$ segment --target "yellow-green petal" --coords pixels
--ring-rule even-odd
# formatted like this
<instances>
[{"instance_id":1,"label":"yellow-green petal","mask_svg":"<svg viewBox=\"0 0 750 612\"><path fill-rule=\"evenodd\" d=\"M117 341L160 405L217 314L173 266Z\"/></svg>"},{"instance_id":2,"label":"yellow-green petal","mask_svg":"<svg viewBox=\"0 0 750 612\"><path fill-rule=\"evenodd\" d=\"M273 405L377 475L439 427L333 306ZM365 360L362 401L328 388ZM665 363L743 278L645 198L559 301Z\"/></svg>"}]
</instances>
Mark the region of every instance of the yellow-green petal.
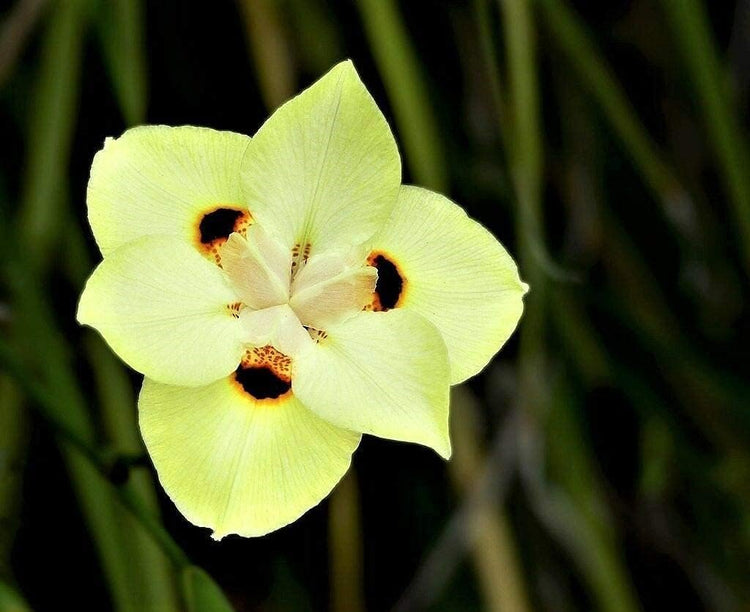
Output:
<instances>
[{"instance_id":1,"label":"yellow-green petal","mask_svg":"<svg viewBox=\"0 0 750 612\"><path fill-rule=\"evenodd\" d=\"M380 254L394 265L403 282L402 291L396 308L416 312L431 321L440 331L448 349L451 371L451 384L456 384L479 372L502 346L513 332L523 312L523 296L529 287L520 280L516 264L496 238L481 225L467 216L463 209L441 195L414 186L402 186L392 217L372 242L372 253Z\"/></svg>"},{"instance_id":2,"label":"yellow-green petal","mask_svg":"<svg viewBox=\"0 0 750 612\"><path fill-rule=\"evenodd\" d=\"M200 240L199 225L203 216L219 208L246 210L240 183L240 163L250 142L250 137L235 133L190 126L173 127L161 126L142 126L128 130L118 138L108 138L94 159L87 191L88 215L97 243L105 256L120 246L143 236L159 234L177 236L190 245Z\"/></svg>"},{"instance_id":3,"label":"yellow-green petal","mask_svg":"<svg viewBox=\"0 0 750 612\"><path fill-rule=\"evenodd\" d=\"M413 312L402 310L387 312L363 312L326 330L326 336L295 360L292 388L301 401L322 418L340 427L391 439L419 443L430 447L447 459L451 453L448 427L449 387L449 368L446 349L440 334L430 322Z\"/></svg>"},{"instance_id":4,"label":"yellow-green petal","mask_svg":"<svg viewBox=\"0 0 750 612\"><path fill-rule=\"evenodd\" d=\"M245 158L243 170L245 199L258 222L278 237L291 249L298 243L303 250L308 243L312 254L343 245L362 243L373 235L388 218L398 192L401 175L400 159L394 138L382 114L360 80L351 62L347 61L339 64L310 87L278 109L257 132Z\"/></svg>"},{"instance_id":5,"label":"yellow-green petal","mask_svg":"<svg viewBox=\"0 0 750 612\"><path fill-rule=\"evenodd\" d=\"M212 529L214 538L219 539L226 535L260 536L292 522L321 501L333 488L349 468L351 455L360 441L359 434L337 428L314 415L291 393L274 400L256 400L245 392L231 376L204 387L188 388L163 385L146 378L139 399L139 414L141 432L164 489L185 517L194 524Z\"/></svg>"},{"instance_id":6,"label":"yellow-green petal","mask_svg":"<svg viewBox=\"0 0 750 612\"><path fill-rule=\"evenodd\" d=\"M161 382L191 386L206 384L226 375L237 367L243 351L242 340L243 329L236 312L228 307L238 299L220 269L205 259L194 249L177 238L166 236L147 236L123 246L109 254L97 267L87 282L79 303L77 317L79 322L95 328L122 359L136 370Z\"/></svg>"}]
</instances>

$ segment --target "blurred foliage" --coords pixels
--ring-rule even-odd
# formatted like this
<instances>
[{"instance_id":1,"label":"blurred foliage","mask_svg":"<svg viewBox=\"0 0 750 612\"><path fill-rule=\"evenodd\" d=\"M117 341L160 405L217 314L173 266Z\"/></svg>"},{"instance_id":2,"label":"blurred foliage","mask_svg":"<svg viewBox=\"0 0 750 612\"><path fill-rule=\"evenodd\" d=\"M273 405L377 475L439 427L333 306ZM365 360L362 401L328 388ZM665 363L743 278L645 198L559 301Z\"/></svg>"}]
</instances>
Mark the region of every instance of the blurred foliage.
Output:
<instances>
[{"instance_id":1,"label":"blurred foliage","mask_svg":"<svg viewBox=\"0 0 750 612\"><path fill-rule=\"evenodd\" d=\"M13 0L0 11L0 611L58 608L136 610L443 610L632 612L669 609L726 612L750 610L750 379L749 375L750 155L746 112L750 80L750 2L691 0L440 0L430 3L389 0L239 0L195 5L174 0ZM392 125L404 153L405 180L447 192L507 244L532 288L519 331L485 372L453 393L452 417L455 457L448 465L419 447L366 438L354 459L354 471L331 497L295 524L263 539L211 541L206 531L187 524L159 489L137 433L134 398L139 382L97 338L74 323L75 299L98 254L85 222L85 188L91 159L106 138L138 123L195 124L252 134L271 110L346 56L351 58Z\"/></svg>"}]
</instances>

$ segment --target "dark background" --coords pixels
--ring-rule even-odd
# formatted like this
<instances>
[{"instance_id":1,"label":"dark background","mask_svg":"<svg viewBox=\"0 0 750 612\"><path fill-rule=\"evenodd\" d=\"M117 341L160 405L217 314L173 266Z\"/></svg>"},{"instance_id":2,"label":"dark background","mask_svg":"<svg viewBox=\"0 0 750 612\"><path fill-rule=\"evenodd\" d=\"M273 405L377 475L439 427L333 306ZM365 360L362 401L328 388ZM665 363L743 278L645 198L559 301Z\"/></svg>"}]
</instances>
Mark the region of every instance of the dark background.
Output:
<instances>
[{"instance_id":1,"label":"dark background","mask_svg":"<svg viewBox=\"0 0 750 612\"><path fill-rule=\"evenodd\" d=\"M0 376L0 609L225 610L227 605L212 579L236 610L434 610L750 611L750 448L748 274L750 267L750 147L746 133L750 53L750 2L683 0L588 1L550 0L405 1L245 0L206 3L124 0L18 0L0 5L0 320L3 366ZM90 331L79 329L73 318L79 292L98 255L85 218L85 191L91 160L105 139L139 123L191 124L252 134L275 107L348 56L392 125L404 157L404 180L447 193L500 239L519 262L522 277L532 286L518 331L485 371L456 392L452 408L453 459L446 465L429 449L366 437L354 458L354 470L332 496L291 526L259 539L227 538L218 544L182 518L154 481L135 428L135 395L140 383ZM134 493L201 574L163 550L120 503Z\"/></svg>"}]
</instances>

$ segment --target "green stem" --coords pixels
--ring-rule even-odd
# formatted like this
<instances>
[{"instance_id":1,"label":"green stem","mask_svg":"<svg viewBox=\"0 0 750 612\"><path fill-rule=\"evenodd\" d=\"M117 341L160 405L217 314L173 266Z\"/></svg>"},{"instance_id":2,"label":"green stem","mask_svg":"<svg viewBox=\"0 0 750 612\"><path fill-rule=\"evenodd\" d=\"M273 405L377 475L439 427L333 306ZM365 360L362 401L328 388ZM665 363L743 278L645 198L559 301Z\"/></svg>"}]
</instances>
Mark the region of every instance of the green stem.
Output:
<instances>
[{"instance_id":1,"label":"green stem","mask_svg":"<svg viewBox=\"0 0 750 612\"><path fill-rule=\"evenodd\" d=\"M424 78L415 52L411 45L406 29L394 0L362 0L357 3L373 54L391 102L408 161L414 180L421 185L442 192L448 191L449 179L446 171L445 154Z\"/></svg>"},{"instance_id":2,"label":"green stem","mask_svg":"<svg viewBox=\"0 0 750 612\"><path fill-rule=\"evenodd\" d=\"M361 612L365 610L363 581L361 520L360 516L358 486L355 471L352 468L337 486L331 496L329 515L329 546L331 577L331 612Z\"/></svg>"},{"instance_id":3,"label":"green stem","mask_svg":"<svg viewBox=\"0 0 750 612\"><path fill-rule=\"evenodd\" d=\"M490 612L527 612L531 609L528 600L526 586L516 544L506 512L496 499L488 497L472 509L467 528L471 551L486 610ZM451 429L453 441L453 456L448 466L454 486L463 497L468 498L482 477L487 453L483 447L479 417L479 406L477 400L466 386L461 385L451 389Z\"/></svg>"},{"instance_id":4,"label":"green stem","mask_svg":"<svg viewBox=\"0 0 750 612\"><path fill-rule=\"evenodd\" d=\"M602 110L603 115L619 138L647 185L658 199L669 204L679 203L687 196L675 174L640 122L625 93L618 83L579 19L563 0L535 0L546 27L559 47L569 60L580 81Z\"/></svg>"},{"instance_id":5,"label":"green stem","mask_svg":"<svg viewBox=\"0 0 750 612\"><path fill-rule=\"evenodd\" d=\"M48 16L48 24L43 43L41 63L33 97L33 110L28 139L28 157L26 161L19 231L23 241L34 246L29 252L35 265L41 266L48 261L57 243L63 208L60 203L67 192L67 168L75 123L75 112L77 104L84 35L89 17L88 3L84 0L67 0L58 3Z\"/></svg>"},{"instance_id":6,"label":"green stem","mask_svg":"<svg viewBox=\"0 0 750 612\"><path fill-rule=\"evenodd\" d=\"M104 480L108 482L117 459L116 455L102 451L93 446L90 441L57 415L67 411L68 406L58 395L51 393L37 381L30 378L21 362L15 357L9 346L0 339L0 366L13 378L45 420L62 440L93 466ZM115 488L120 501L133 515L159 545L178 570L190 564L187 557L160 525L151 512L147 510L141 498L137 496L129 485Z\"/></svg>"},{"instance_id":7,"label":"green stem","mask_svg":"<svg viewBox=\"0 0 750 612\"><path fill-rule=\"evenodd\" d=\"M267 109L271 112L294 94L295 80L295 68L288 40L287 23L280 13L280 3L276 0L240 0L239 5L243 18L248 43L258 79L263 100Z\"/></svg>"},{"instance_id":8,"label":"green stem","mask_svg":"<svg viewBox=\"0 0 750 612\"><path fill-rule=\"evenodd\" d=\"M545 388L541 381L549 380L550 376L545 361L546 304L549 299L542 266L537 255L544 252L544 241L542 215L542 143L535 45L535 31L530 8L530 0L499 0L503 15L504 36L506 40L511 98L511 114L515 128L514 147L510 155L516 191L518 232L521 243L521 261L526 270L531 287L521 339L520 395L529 426L534 431L540 427L547 411L557 407L557 412L572 425L572 401L564 401L557 388ZM562 466L561 478L570 492L558 495L529 464L523 468L526 473L534 473L536 506L541 515L564 524L556 533L566 535L564 541L602 609L607 612L636 612L639 608L618 550L612 529L603 517L606 513L595 511L606 507L602 497L597 490L592 461L575 435L560 439L560 432L555 427L549 427L557 444L549 448L550 452L561 449L579 457L575 468L567 458L556 461L553 456L552 464ZM562 501L561 509L570 511L559 513L549 512L549 501L559 497ZM579 475L590 475L586 482L592 486L582 488L574 483ZM574 529L579 537L571 539L568 535Z\"/></svg>"},{"instance_id":9,"label":"green stem","mask_svg":"<svg viewBox=\"0 0 750 612\"><path fill-rule=\"evenodd\" d=\"M750 274L750 151L740 122L732 106L728 85L727 72L721 61L710 31L709 22L703 4L698 0L662 0L661 4L671 26L674 37L693 84L694 92L699 103L707 133L718 161L724 185L732 205L746 270Z\"/></svg>"},{"instance_id":10,"label":"green stem","mask_svg":"<svg viewBox=\"0 0 750 612\"><path fill-rule=\"evenodd\" d=\"M506 151L510 149L510 138L506 103L503 97L503 89L500 77L500 70L495 51L492 34L490 14L491 14L490 0L474 0L475 21L476 19L482 51L487 70L487 75L490 91L497 116L498 130L503 146Z\"/></svg>"}]
</instances>

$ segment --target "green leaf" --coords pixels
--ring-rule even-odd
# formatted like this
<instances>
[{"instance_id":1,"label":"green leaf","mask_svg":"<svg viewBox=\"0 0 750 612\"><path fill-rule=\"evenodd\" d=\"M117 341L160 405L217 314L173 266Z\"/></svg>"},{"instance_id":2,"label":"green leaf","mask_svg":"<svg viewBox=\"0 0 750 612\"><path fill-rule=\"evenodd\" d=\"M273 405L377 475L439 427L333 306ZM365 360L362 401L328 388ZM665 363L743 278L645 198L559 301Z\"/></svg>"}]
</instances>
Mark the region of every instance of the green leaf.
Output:
<instances>
[{"instance_id":1,"label":"green leaf","mask_svg":"<svg viewBox=\"0 0 750 612\"><path fill-rule=\"evenodd\" d=\"M0 612L31 612L31 609L21 596L9 585L3 581L0 581Z\"/></svg>"},{"instance_id":2,"label":"green leaf","mask_svg":"<svg viewBox=\"0 0 750 612\"><path fill-rule=\"evenodd\" d=\"M207 573L197 566L186 566L182 572L182 583L184 596L188 612L235 612L233 608L220 588Z\"/></svg>"},{"instance_id":3,"label":"green leaf","mask_svg":"<svg viewBox=\"0 0 750 612\"><path fill-rule=\"evenodd\" d=\"M127 125L131 126L143 123L146 115L147 97L147 71L144 44L144 33L143 4L141 0L108 0L99 4L97 29L104 56L116 96Z\"/></svg>"}]
</instances>

